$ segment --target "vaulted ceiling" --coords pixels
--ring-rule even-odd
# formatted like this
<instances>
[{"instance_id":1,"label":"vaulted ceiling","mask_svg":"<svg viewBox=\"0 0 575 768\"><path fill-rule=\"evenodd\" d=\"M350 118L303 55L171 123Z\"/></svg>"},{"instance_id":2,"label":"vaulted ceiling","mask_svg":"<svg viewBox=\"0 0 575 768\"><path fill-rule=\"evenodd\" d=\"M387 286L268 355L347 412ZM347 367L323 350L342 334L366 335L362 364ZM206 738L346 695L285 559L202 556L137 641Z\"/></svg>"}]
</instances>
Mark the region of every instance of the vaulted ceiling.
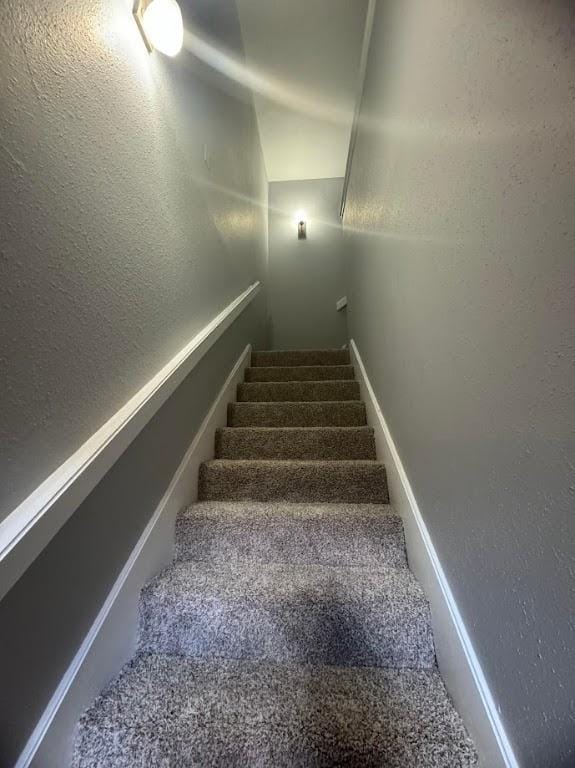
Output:
<instances>
[{"instance_id":1,"label":"vaulted ceiling","mask_svg":"<svg viewBox=\"0 0 575 768\"><path fill-rule=\"evenodd\" d=\"M336 177L344 175L355 100L367 0L237 0L247 65L255 77L254 99L269 181Z\"/></svg>"}]
</instances>

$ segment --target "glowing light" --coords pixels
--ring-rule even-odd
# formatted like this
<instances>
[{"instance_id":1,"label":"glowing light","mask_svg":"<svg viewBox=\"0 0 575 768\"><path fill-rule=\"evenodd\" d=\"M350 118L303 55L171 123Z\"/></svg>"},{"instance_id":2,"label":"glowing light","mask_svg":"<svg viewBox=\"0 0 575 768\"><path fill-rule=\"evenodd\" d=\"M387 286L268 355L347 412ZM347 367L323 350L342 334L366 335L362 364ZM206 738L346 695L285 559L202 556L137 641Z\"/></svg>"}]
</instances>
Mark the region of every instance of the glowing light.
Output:
<instances>
[{"instance_id":1,"label":"glowing light","mask_svg":"<svg viewBox=\"0 0 575 768\"><path fill-rule=\"evenodd\" d=\"M148 43L155 49L169 56L176 56L182 48L184 30L181 10L176 0L152 0L144 8L141 17L141 23Z\"/></svg>"},{"instance_id":2,"label":"glowing light","mask_svg":"<svg viewBox=\"0 0 575 768\"><path fill-rule=\"evenodd\" d=\"M307 220L307 215L305 210L301 209L300 209L295 212L294 218L294 222L298 224L301 222L306 222Z\"/></svg>"},{"instance_id":3,"label":"glowing light","mask_svg":"<svg viewBox=\"0 0 575 768\"><path fill-rule=\"evenodd\" d=\"M294 221L297 225L297 230L298 240L303 240L307 239L307 233L306 229L307 215L305 210L300 209L295 212Z\"/></svg>"}]
</instances>

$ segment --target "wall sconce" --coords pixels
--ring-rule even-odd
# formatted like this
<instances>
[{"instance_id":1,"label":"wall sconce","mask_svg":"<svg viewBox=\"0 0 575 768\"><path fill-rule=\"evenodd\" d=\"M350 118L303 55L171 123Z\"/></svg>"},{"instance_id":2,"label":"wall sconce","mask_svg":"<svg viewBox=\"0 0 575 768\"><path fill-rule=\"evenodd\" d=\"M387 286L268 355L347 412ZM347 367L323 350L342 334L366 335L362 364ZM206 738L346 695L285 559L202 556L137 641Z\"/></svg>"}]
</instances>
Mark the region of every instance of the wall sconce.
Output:
<instances>
[{"instance_id":1,"label":"wall sconce","mask_svg":"<svg viewBox=\"0 0 575 768\"><path fill-rule=\"evenodd\" d=\"M300 210L296 212L295 219L298 229L298 240L307 239L306 228L306 221L307 217L305 211Z\"/></svg>"},{"instance_id":2,"label":"wall sconce","mask_svg":"<svg viewBox=\"0 0 575 768\"><path fill-rule=\"evenodd\" d=\"M169 56L176 56L182 48L184 31L181 10L176 0L135 0L133 13L147 48L151 52L155 49Z\"/></svg>"}]
</instances>

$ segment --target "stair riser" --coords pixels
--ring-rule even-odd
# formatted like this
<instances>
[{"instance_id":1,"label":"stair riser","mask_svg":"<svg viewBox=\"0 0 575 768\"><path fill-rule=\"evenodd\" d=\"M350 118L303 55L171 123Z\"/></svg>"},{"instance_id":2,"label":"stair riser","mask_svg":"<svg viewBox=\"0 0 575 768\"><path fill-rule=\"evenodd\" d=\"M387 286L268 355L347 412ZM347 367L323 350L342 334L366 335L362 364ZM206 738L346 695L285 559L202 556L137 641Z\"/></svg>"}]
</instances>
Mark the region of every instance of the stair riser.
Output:
<instances>
[{"instance_id":1,"label":"stair riser","mask_svg":"<svg viewBox=\"0 0 575 768\"><path fill-rule=\"evenodd\" d=\"M349 505L349 515L329 515L320 507L315 515L313 506L301 504L301 514L294 513L285 505L265 505L245 504L254 511L237 514L238 503L197 504L189 512L179 516L176 525L176 560L218 563L242 563L339 566L344 567L405 568L407 563L402 522L398 516L385 512L370 514L364 513L360 505ZM202 515L194 509L211 508Z\"/></svg>"},{"instance_id":2,"label":"stair riser","mask_svg":"<svg viewBox=\"0 0 575 768\"><path fill-rule=\"evenodd\" d=\"M294 381L346 380L354 380L354 370L353 366L295 366L293 367L254 367L245 369L245 382Z\"/></svg>"},{"instance_id":3,"label":"stair riser","mask_svg":"<svg viewBox=\"0 0 575 768\"><path fill-rule=\"evenodd\" d=\"M228 407L228 427L317 427L328 426L345 427L362 426L367 424L365 404L359 402L346 402L254 403L231 403Z\"/></svg>"},{"instance_id":4,"label":"stair riser","mask_svg":"<svg viewBox=\"0 0 575 768\"><path fill-rule=\"evenodd\" d=\"M305 350L303 351L264 351L252 352L251 363L251 367L281 367L331 365L350 365L350 356L348 350Z\"/></svg>"},{"instance_id":5,"label":"stair riser","mask_svg":"<svg viewBox=\"0 0 575 768\"><path fill-rule=\"evenodd\" d=\"M241 462L230 462L217 465L207 463L200 466L198 500L214 500L312 502L366 503L387 504L389 500L384 466L376 463L370 467L363 465L343 470L335 463L324 462L321 468L303 463L297 465L276 463L269 466L264 464L243 466Z\"/></svg>"},{"instance_id":6,"label":"stair riser","mask_svg":"<svg viewBox=\"0 0 575 768\"><path fill-rule=\"evenodd\" d=\"M233 428L216 430L215 451L216 458L225 459L261 459L312 460L376 460L376 454L373 430L366 428L341 430L337 429L244 429Z\"/></svg>"},{"instance_id":7,"label":"stair riser","mask_svg":"<svg viewBox=\"0 0 575 768\"><path fill-rule=\"evenodd\" d=\"M295 603L270 602L259 596L255 599L248 596L227 602L221 599L211 601L202 596L190 595L179 611L164 600L155 600L144 594L141 618L140 651L173 654L207 659L220 658L261 660L283 663L290 662L344 666L357 666L431 669L435 663L429 612L424 604L403 615L393 603L367 601L353 604L341 604L329 598L323 604L307 603L305 597ZM388 615L394 615L395 623L385 620Z\"/></svg>"},{"instance_id":8,"label":"stair riser","mask_svg":"<svg viewBox=\"0 0 575 768\"><path fill-rule=\"evenodd\" d=\"M355 381L321 381L319 382L251 382L239 384L237 388L237 400L241 402L294 402L359 400L360 394L359 384Z\"/></svg>"}]
</instances>

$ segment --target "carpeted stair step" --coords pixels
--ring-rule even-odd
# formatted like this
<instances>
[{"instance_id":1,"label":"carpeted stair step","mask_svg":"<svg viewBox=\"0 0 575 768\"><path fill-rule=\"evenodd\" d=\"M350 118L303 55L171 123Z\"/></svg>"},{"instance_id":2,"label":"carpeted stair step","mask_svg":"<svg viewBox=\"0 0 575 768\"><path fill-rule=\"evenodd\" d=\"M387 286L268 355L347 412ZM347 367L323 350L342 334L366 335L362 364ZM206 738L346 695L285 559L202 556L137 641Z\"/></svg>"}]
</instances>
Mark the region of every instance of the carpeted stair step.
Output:
<instances>
[{"instance_id":1,"label":"carpeted stair step","mask_svg":"<svg viewBox=\"0 0 575 768\"><path fill-rule=\"evenodd\" d=\"M217 459L203 463L199 469L198 496L200 501L216 500L247 501L325 502L385 504L389 502L384 464L373 461L327 461L233 460Z\"/></svg>"},{"instance_id":2,"label":"carpeted stair step","mask_svg":"<svg viewBox=\"0 0 575 768\"><path fill-rule=\"evenodd\" d=\"M376 451L373 428L366 427L329 427L281 428L254 427L246 428L221 428L216 431L215 446L215 457L221 459L246 459L347 460L376 459Z\"/></svg>"},{"instance_id":3,"label":"carpeted stair step","mask_svg":"<svg viewBox=\"0 0 575 768\"><path fill-rule=\"evenodd\" d=\"M335 766L374 768L475 768L478 758L437 671L364 669L278 665L260 662L222 661L205 662L181 657L143 654L136 657L83 716L76 737L73 768L131 768L213 766L249 766L253 768L331 768Z\"/></svg>"},{"instance_id":4,"label":"carpeted stair step","mask_svg":"<svg viewBox=\"0 0 575 768\"><path fill-rule=\"evenodd\" d=\"M329 349L325 350L307 350L283 351L279 350L257 351L252 352L251 359L251 363L252 367L270 367L274 366L287 367L297 366L344 365L350 365L350 355L348 350L342 349Z\"/></svg>"},{"instance_id":5,"label":"carpeted stair step","mask_svg":"<svg viewBox=\"0 0 575 768\"><path fill-rule=\"evenodd\" d=\"M390 567L401 568L407 565L402 521L388 506L367 504L299 504L259 502L202 502L193 505L178 516L176 523L176 559L181 560L208 561L215 563L234 563L238 562L330 565L373 568Z\"/></svg>"},{"instance_id":6,"label":"carpeted stair step","mask_svg":"<svg viewBox=\"0 0 575 768\"><path fill-rule=\"evenodd\" d=\"M346 568L330 566L271 564L233 564L180 561L169 567L143 589L140 606L140 651L176 654L207 658L265 659L269 661L352 666L432 668L435 661L429 606L421 587L408 568Z\"/></svg>"},{"instance_id":7,"label":"carpeted stair step","mask_svg":"<svg viewBox=\"0 0 575 768\"><path fill-rule=\"evenodd\" d=\"M248 367L245 371L245 382L264 381L309 381L332 380L354 380L354 370L353 366L342 365L340 366L331 365L327 366L302 366L282 367L278 366L266 367Z\"/></svg>"},{"instance_id":8,"label":"carpeted stair step","mask_svg":"<svg viewBox=\"0 0 575 768\"><path fill-rule=\"evenodd\" d=\"M338 381L292 382L249 382L237 384L237 398L239 402L251 401L263 402L286 401L292 402L303 401L334 401L359 400L360 395L359 382L352 380L342 380Z\"/></svg>"},{"instance_id":9,"label":"carpeted stair step","mask_svg":"<svg viewBox=\"0 0 575 768\"><path fill-rule=\"evenodd\" d=\"M232 403L228 404L228 427L248 427L252 426L271 427L305 427L338 426L343 427L362 426L367 424L365 403L358 401L333 401L329 402L292 402L262 403L254 402Z\"/></svg>"},{"instance_id":10,"label":"carpeted stair step","mask_svg":"<svg viewBox=\"0 0 575 768\"><path fill-rule=\"evenodd\" d=\"M374 431L369 427L348 350L254 351L235 403L228 405L228 427L216 430L216 458L199 466L198 502L179 514L176 521L176 555L173 564L145 586L141 594L139 653L81 719L76 738L72 768L128 768L214 766L297 768L344 766L400 768L476 768L479 757L448 697L436 667L429 606L422 589L408 568L401 519L389 509L385 466L375 460Z\"/></svg>"}]
</instances>

